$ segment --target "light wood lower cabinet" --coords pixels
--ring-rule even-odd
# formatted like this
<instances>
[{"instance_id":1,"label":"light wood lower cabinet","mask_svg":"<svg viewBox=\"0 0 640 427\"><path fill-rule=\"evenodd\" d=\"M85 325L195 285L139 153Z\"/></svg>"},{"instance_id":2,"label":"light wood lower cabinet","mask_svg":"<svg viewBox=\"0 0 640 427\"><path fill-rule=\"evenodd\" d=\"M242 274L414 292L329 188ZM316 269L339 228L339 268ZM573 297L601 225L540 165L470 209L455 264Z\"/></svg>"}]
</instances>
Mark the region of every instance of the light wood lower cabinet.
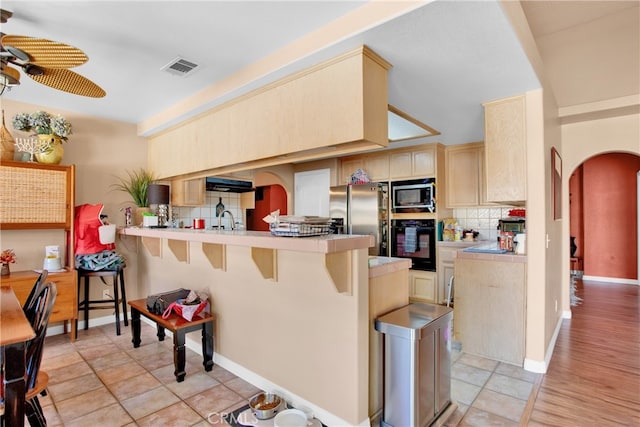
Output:
<instances>
[{"instance_id":1,"label":"light wood lower cabinet","mask_svg":"<svg viewBox=\"0 0 640 427\"><path fill-rule=\"evenodd\" d=\"M438 289L438 303L446 303L447 295L447 285L452 277L454 277L455 266L454 263L455 259L454 256L456 251L464 249L466 247L472 246L480 244L480 242L456 242L450 246L440 243L437 244L437 253L436 257L437 263ZM455 290L455 283L454 285L454 292Z\"/></svg>"},{"instance_id":2,"label":"light wood lower cabinet","mask_svg":"<svg viewBox=\"0 0 640 427\"><path fill-rule=\"evenodd\" d=\"M369 281L369 379L369 414L372 418L383 410L383 397L384 393L383 384L383 361L383 335L374 329L375 319L387 313L407 305L409 301L409 293L407 288L399 285L408 282L408 268L368 279Z\"/></svg>"},{"instance_id":3,"label":"light wood lower cabinet","mask_svg":"<svg viewBox=\"0 0 640 427\"><path fill-rule=\"evenodd\" d=\"M412 301L419 302L436 303L438 300L438 289L437 276L436 272L417 270L410 270L409 275L409 296Z\"/></svg>"},{"instance_id":4,"label":"light wood lower cabinet","mask_svg":"<svg viewBox=\"0 0 640 427\"><path fill-rule=\"evenodd\" d=\"M54 323L65 321L71 321L71 339L75 340L76 336L75 325L75 321L77 317L77 274L75 270L58 273L50 273L47 278L46 282L54 282L58 291L49 322ZM18 271L2 277L2 282L10 284L19 300L20 304L24 304L32 289L39 274L33 271Z\"/></svg>"},{"instance_id":5,"label":"light wood lower cabinet","mask_svg":"<svg viewBox=\"0 0 640 427\"><path fill-rule=\"evenodd\" d=\"M455 258L455 269L454 335L461 343L463 352L522 366L524 362L525 348L525 323L526 263L518 262L508 262Z\"/></svg>"}]
</instances>

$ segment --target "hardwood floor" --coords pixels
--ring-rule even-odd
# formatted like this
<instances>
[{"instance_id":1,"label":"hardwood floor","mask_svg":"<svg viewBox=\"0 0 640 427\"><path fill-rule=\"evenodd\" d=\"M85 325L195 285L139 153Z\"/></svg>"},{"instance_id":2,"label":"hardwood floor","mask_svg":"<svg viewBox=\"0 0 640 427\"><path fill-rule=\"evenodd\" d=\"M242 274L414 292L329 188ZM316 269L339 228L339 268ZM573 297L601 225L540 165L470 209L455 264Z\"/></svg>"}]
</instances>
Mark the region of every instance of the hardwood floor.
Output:
<instances>
[{"instance_id":1,"label":"hardwood floor","mask_svg":"<svg viewBox=\"0 0 640 427\"><path fill-rule=\"evenodd\" d=\"M639 287L631 285L591 282L582 283L579 279L576 295L583 299L581 304L572 309L572 318L563 321L548 371L542 378L531 414L527 425L532 426L640 426L640 328Z\"/></svg>"}]
</instances>

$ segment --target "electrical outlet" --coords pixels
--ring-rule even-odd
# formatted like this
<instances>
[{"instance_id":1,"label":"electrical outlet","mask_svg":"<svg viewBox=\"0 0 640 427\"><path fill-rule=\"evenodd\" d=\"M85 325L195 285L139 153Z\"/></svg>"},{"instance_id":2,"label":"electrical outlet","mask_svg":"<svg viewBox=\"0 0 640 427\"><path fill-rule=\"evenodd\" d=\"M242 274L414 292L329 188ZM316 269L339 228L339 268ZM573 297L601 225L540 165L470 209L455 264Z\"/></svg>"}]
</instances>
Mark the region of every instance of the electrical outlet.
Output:
<instances>
[{"instance_id":1,"label":"electrical outlet","mask_svg":"<svg viewBox=\"0 0 640 427\"><path fill-rule=\"evenodd\" d=\"M103 292L103 299L112 299L112 295L111 297L109 289L104 289Z\"/></svg>"}]
</instances>

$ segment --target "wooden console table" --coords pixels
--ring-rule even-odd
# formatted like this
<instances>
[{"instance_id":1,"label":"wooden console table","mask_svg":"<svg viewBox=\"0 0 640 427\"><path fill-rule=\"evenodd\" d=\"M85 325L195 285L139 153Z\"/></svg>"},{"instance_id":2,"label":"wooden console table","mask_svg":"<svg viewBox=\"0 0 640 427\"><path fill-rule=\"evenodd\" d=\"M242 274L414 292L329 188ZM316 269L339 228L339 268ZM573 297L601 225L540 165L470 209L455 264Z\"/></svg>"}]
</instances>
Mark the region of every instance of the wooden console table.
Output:
<instances>
[{"instance_id":1,"label":"wooden console table","mask_svg":"<svg viewBox=\"0 0 640 427\"><path fill-rule=\"evenodd\" d=\"M201 313L193 318L192 321L188 321L173 312L167 319L163 319L161 315L157 315L150 312L147 308L146 303L146 298L127 302L131 307L131 312L132 332L133 336L132 341L134 348L139 348L141 341L141 333L140 316L142 315L156 323L157 327L157 335L159 340L163 341L165 337L165 328L171 331L173 335L175 374L177 382L182 382L186 374L185 369L185 333L202 329L202 341L203 365L206 371L211 371L213 367L214 337L213 333L214 323L216 318L214 314L206 313Z\"/></svg>"}]
</instances>

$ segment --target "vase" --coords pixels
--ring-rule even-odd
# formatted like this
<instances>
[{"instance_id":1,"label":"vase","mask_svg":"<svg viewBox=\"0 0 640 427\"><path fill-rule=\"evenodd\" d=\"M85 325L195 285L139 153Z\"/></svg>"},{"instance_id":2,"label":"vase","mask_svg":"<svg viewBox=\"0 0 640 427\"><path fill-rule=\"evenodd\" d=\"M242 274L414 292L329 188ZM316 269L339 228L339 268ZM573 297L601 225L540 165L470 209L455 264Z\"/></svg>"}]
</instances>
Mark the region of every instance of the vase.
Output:
<instances>
[{"instance_id":1,"label":"vase","mask_svg":"<svg viewBox=\"0 0 640 427\"><path fill-rule=\"evenodd\" d=\"M141 227L143 223L143 214L151 212L151 208L149 207L136 207L134 210L133 221L133 225Z\"/></svg>"},{"instance_id":2,"label":"vase","mask_svg":"<svg viewBox=\"0 0 640 427\"><path fill-rule=\"evenodd\" d=\"M0 274L0 276L6 276L10 275L9 263L3 263L1 267Z\"/></svg>"},{"instance_id":3,"label":"vase","mask_svg":"<svg viewBox=\"0 0 640 427\"><path fill-rule=\"evenodd\" d=\"M39 163L50 164L59 164L63 158L64 150L61 138L56 135L50 134L39 134L37 135L41 143L49 143L49 148L43 152L36 153L36 158Z\"/></svg>"}]
</instances>

